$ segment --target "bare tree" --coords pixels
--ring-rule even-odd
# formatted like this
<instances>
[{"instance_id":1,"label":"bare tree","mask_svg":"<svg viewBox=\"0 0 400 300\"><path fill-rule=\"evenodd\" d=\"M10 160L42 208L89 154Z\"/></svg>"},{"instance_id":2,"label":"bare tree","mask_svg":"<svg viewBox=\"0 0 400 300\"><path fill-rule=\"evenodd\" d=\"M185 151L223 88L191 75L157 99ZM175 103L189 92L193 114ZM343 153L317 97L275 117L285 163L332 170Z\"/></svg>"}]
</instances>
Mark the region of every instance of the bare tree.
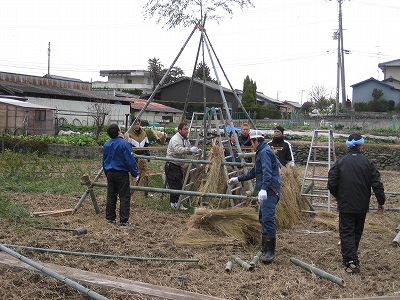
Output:
<instances>
[{"instance_id":1,"label":"bare tree","mask_svg":"<svg viewBox=\"0 0 400 300\"><path fill-rule=\"evenodd\" d=\"M317 84L310 87L307 93L308 99L308 101L312 103L314 107L320 110L323 110L329 108L332 104L330 100L332 97L332 89L330 92L326 87L322 85Z\"/></svg>"},{"instance_id":2,"label":"bare tree","mask_svg":"<svg viewBox=\"0 0 400 300\"><path fill-rule=\"evenodd\" d=\"M221 15L217 14L217 10L222 10L233 16L233 12L230 6L238 5L241 10L248 7L254 7L251 0L224 0L220 1L212 0L182 0L178 1L174 0L149 0L143 8L145 18L151 18L157 15L157 23L164 23L163 27L168 25L168 29L174 28L177 26L182 26L186 27L200 23L205 15L207 16L207 20L215 20L219 23L223 18Z\"/></svg>"},{"instance_id":3,"label":"bare tree","mask_svg":"<svg viewBox=\"0 0 400 300\"><path fill-rule=\"evenodd\" d=\"M111 112L111 105L109 102L98 100L91 102L88 106L88 110L89 114L94 120L94 124L96 128L95 137L95 141L98 142L98 139L101 132L103 130L106 118Z\"/></svg>"}]
</instances>

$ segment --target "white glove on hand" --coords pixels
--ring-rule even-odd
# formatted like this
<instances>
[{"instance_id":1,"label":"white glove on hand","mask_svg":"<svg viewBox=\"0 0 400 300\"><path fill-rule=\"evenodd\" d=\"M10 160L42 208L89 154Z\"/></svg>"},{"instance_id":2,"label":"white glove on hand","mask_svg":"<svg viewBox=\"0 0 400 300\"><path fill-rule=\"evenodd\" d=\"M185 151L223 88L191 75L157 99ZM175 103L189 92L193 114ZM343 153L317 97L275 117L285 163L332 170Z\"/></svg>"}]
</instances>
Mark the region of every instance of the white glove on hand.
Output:
<instances>
[{"instance_id":1,"label":"white glove on hand","mask_svg":"<svg viewBox=\"0 0 400 300\"><path fill-rule=\"evenodd\" d=\"M234 177L230 178L227 182L227 184L231 185L239 182L238 177Z\"/></svg>"},{"instance_id":2,"label":"white glove on hand","mask_svg":"<svg viewBox=\"0 0 400 300\"><path fill-rule=\"evenodd\" d=\"M261 204L263 200L267 200L267 194L266 190L263 190L263 189L259 191L258 196L258 202Z\"/></svg>"},{"instance_id":3,"label":"white glove on hand","mask_svg":"<svg viewBox=\"0 0 400 300\"><path fill-rule=\"evenodd\" d=\"M193 146L193 147L190 148L190 152L194 154L196 154L197 153L199 149L198 148Z\"/></svg>"},{"instance_id":4,"label":"white glove on hand","mask_svg":"<svg viewBox=\"0 0 400 300\"><path fill-rule=\"evenodd\" d=\"M134 178L134 182L138 182L139 180L139 176L138 176Z\"/></svg>"}]
</instances>

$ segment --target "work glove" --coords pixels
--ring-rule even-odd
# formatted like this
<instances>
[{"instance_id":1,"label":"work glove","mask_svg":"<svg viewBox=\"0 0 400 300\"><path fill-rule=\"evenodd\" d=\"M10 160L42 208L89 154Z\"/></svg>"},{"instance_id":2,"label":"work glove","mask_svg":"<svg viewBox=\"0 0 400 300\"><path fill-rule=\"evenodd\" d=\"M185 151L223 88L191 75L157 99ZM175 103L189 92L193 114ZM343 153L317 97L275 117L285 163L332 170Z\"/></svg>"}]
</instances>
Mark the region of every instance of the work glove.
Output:
<instances>
[{"instance_id":1,"label":"work glove","mask_svg":"<svg viewBox=\"0 0 400 300\"><path fill-rule=\"evenodd\" d=\"M263 200L267 200L267 194L266 190L263 189L259 191L258 196L258 202L261 204Z\"/></svg>"},{"instance_id":2,"label":"work glove","mask_svg":"<svg viewBox=\"0 0 400 300\"><path fill-rule=\"evenodd\" d=\"M139 180L139 176L137 176L134 178L134 182L138 182Z\"/></svg>"},{"instance_id":3,"label":"work glove","mask_svg":"<svg viewBox=\"0 0 400 300\"><path fill-rule=\"evenodd\" d=\"M239 182L238 177L234 177L230 178L227 182L227 184L232 185Z\"/></svg>"},{"instance_id":4,"label":"work glove","mask_svg":"<svg viewBox=\"0 0 400 300\"><path fill-rule=\"evenodd\" d=\"M194 154L196 154L197 153L199 149L198 148L193 146L193 147L190 148L190 152Z\"/></svg>"}]
</instances>

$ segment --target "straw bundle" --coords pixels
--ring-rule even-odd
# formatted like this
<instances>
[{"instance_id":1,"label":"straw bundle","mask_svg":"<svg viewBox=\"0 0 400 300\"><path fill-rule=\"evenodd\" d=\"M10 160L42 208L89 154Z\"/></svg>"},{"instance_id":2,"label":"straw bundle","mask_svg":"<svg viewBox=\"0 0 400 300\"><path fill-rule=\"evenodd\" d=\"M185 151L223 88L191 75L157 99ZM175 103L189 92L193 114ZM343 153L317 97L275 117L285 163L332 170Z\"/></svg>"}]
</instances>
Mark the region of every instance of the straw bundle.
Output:
<instances>
[{"instance_id":1,"label":"straw bundle","mask_svg":"<svg viewBox=\"0 0 400 300\"><path fill-rule=\"evenodd\" d=\"M258 215L254 208L244 207L246 208L217 209L213 210L202 208L197 208L191 217L188 223L189 231L176 242L176 243L194 246L199 246L207 244L220 244L233 243L234 241L238 241L243 244L260 244L260 230L261 228L258 219Z\"/></svg>"},{"instance_id":2,"label":"straw bundle","mask_svg":"<svg viewBox=\"0 0 400 300\"><path fill-rule=\"evenodd\" d=\"M130 181L130 185L133 186L147 186L147 180L148 182L147 174L148 164L147 159L138 159L137 162L138 171L139 177L139 181L135 182L133 177L129 174ZM131 190L131 194L135 193L133 192L135 191Z\"/></svg>"},{"instance_id":3,"label":"straw bundle","mask_svg":"<svg viewBox=\"0 0 400 300\"><path fill-rule=\"evenodd\" d=\"M277 227L289 227L296 223L300 219L301 215L301 211L306 205L300 195L301 186L298 171L296 167L289 166L281 169L281 173L280 174L282 183L281 188L281 195L280 199L276 208L276 221Z\"/></svg>"}]
</instances>

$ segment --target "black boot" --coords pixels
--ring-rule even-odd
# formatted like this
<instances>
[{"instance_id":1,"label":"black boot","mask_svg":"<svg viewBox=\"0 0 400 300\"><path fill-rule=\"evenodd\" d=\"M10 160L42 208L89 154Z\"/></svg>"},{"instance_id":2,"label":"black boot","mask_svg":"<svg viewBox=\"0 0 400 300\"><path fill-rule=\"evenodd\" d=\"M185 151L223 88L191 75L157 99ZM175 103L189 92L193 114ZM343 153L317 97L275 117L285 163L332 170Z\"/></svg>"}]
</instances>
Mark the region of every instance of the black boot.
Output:
<instances>
[{"instance_id":1,"label":"black boot","mask_svg":"<svg viewBox=\"0 0 400 300\"><path fill-rule=\"evenodd\" d=\"M263 241L262 239L263 245L263 255L261 258L261 260L262 262L267 264L272 262L275 257L276 237L264 236L263 234ZM265 248L264 246L265 244Z\"/></svg>"}]
</instances>

